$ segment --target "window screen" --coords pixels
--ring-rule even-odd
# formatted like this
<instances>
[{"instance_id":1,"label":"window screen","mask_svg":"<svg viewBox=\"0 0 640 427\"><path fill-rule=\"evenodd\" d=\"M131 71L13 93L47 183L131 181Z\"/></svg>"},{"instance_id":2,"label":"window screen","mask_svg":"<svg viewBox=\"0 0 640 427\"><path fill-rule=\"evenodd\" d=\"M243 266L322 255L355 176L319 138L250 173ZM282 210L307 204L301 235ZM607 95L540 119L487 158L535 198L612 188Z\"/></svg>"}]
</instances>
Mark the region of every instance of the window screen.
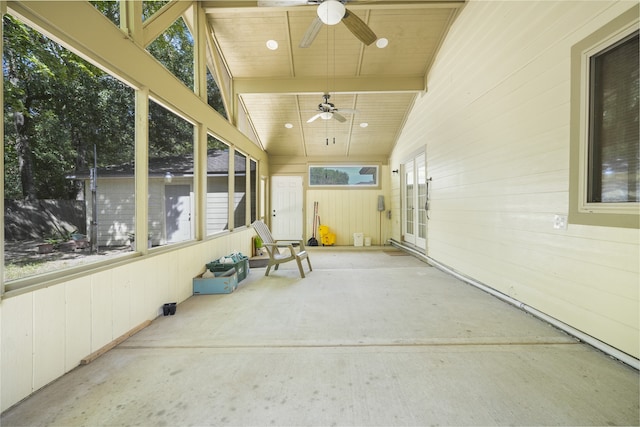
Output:
<instances>
[{"instance_id":1,"label":"window screen","mask_svg":"<svg viewBox=\"0 0 640 427\"><path fill-rule=\"evenodd\" d=\"M590 94L588 202L617 203L639 201L638 189L640 185L639 146L639 40L637 31L624 39L591 57L590 62Z\"/></svg>"}]
</instances>

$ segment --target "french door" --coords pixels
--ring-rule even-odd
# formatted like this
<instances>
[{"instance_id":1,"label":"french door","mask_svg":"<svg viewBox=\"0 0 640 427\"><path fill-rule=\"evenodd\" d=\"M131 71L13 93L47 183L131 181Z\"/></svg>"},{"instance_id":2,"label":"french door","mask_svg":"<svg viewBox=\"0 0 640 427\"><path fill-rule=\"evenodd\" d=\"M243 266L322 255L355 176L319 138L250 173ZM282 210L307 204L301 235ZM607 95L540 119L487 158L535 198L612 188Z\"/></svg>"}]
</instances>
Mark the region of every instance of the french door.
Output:
<instances>
[{"instance_id":1,"label":"french door","mask_svg":"<svg viewBox=\"0 0 640 427\"><path fill-rule=\"evenodd\" d=\"M406 162L403 166L403 231L404 241L412 244L421 249L426 250L427 224L427 184L425 154L421 154L416 157Z\"/></svg>"}]
</instances>

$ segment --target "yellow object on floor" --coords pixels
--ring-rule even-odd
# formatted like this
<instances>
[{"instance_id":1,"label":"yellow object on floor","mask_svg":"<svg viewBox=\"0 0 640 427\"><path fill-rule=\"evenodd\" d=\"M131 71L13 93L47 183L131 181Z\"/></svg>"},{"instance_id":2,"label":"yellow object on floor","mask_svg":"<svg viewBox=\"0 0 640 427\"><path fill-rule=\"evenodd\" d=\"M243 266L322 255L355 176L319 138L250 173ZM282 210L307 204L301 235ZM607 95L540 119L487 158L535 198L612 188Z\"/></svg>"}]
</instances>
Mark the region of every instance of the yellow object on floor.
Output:
<instances>
[{"instance_id":1,"label":"yellow object on floor","mask_svg":"<svg viewBox=\"0 0 640 427\"><path fill-rule=\"evenodd\" d=\"M324 225L320 225L318 229L321 242L323 246L329 246L334 245L336 240L336 236L334 233L330 233L329 228L328 226Z\"/></svg>"}]
</instances>

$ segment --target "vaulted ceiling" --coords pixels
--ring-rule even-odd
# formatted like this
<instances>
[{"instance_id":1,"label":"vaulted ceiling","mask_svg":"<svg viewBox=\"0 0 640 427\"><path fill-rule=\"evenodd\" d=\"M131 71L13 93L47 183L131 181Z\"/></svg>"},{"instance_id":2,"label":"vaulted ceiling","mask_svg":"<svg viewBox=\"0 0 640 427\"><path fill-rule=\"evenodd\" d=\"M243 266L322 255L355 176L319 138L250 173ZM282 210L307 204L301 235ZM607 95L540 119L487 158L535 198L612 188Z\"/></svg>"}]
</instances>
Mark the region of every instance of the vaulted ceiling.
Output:
<instances>
[{"instance_id":1,"label":"vaulted ceiling","mask_svg":"<svg viewBox=\"0 0 640 427\"><path fill-rule=\"evenodd\" d=\"M352 34L343 22L330 26L323 24L310 46L303 48L299 46L309 27L317 17L318 1L226 1L210 0L202 3L216 50L209 55L222 71L216 76L223 90L232 122L255 133L257 143L272 156L311 158L329 157L338 160L386 159L394 146L416 96L427 89L429 71L440 46L464 0L400 0L396 1L352 0L345 3L348 12L357 15L380 38L388 39L388 46L380 49L375 42L367 46ZM346 120L342 122L335 119L307 121L316 114L325 94L331 95L329 100ZM266 47L269 40L277 42L278 48L272 51Z\"/></svg>"}]
</instances>

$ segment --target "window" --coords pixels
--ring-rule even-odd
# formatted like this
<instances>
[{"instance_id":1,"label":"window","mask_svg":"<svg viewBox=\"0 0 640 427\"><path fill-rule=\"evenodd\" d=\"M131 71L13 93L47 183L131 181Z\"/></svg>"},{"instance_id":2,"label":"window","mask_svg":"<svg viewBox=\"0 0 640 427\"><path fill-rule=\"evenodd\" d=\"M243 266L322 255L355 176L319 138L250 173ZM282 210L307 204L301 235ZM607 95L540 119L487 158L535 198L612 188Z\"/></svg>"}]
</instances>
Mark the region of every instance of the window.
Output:
<instances>
[{"instance_id":1,"label":"window","mask_svg":"<svg viewBox=\"0 0 640 427\"><path fill-rule=\"evenodd\" d=\"M374 165L367 165L363 166L309 166L309 186L343 186L366 187L378 187L378 166Z\"/></svg>"},{"instance_id":2,"label":"window","mask_svg":"<svg viewBox=\"0 0 640 427\"><path fill-rule=\"evenodd\" d=\"M243 154L235 150L234 163L234 228L241 227L247 225L247 214L248 202L246 198L247 192L247 157Z\"/></svg>"},{"instance_id":3,"label":"window","mask_svg":"<svg viewBox=\"0 0 640 427\"><path fill-rule=\"evenodd\" d=\"M588 179L587 202L598 203L638 202L638 185L640 180L638 154L639 147L638 108L638 65L639 55L638 30L614 45L591 57L590 62L590 81L589 85L590 97L589 122Z\"/></svg>"},{"instance_id":4,"label":"window","mask_svg":"<svg viewBox=\"0 0 640 427\"><path fill-rule=\"evenodd\" d=\"M148 196L148 239L147 244L151 247L187 241L194 239L195 203L193 189L194 157L194 130L193 125L156 102L151 101L149 105Z\"/></svg>"},{"instance_id":5,"label":"window","mask_svg":"<svg viewBox=\"0 0 640 427\"><path fill-rule=\"evenodd\" d=\"M257 167L257 163L254 159L250 159L250 183L251 197L250 218L250 222L253 223L257 218L257 190L258 186Z\"/></svg>"},{"instance_id":6,"label":"window","mask_svg":"<svg viewBox=\"0 0 640 427\"><path fill-rule=\"evenodd\" d=\"M134 174L135 113L134 90L77 56L69 50L10 15L3 17L4 33L3 71L4 77L4 156L5 238L4 280L8 282L47 273L56 274L60 271L131 254L129 235L135 224L135 189L132 180L120 179ZM29 280L7 285L7 291L22 286Z\"/></svg>"},{"instance_id":7,"label":"window","mask_svg":"<svg viewBox=\"0 0 640 427\"><path fill-rule=\"evenodd\" d=\"M571 149L570 201L569 219L570 223L637 228L639 220L640 154L639 131L639 55L638 8L635 7L576 45L572 48Z\"/></svg>"},{"instance_id":8,"label":"window","mask_svg":"<svg viewBox=\"0 0 640 427\"><path fill-rule=\"evenodd\" d=\"M229 146L208 134L207 141L208 148L207 157L207 189L206 212L207 235L212 235L229 229Z\"/></svg>"}]
</instances>

